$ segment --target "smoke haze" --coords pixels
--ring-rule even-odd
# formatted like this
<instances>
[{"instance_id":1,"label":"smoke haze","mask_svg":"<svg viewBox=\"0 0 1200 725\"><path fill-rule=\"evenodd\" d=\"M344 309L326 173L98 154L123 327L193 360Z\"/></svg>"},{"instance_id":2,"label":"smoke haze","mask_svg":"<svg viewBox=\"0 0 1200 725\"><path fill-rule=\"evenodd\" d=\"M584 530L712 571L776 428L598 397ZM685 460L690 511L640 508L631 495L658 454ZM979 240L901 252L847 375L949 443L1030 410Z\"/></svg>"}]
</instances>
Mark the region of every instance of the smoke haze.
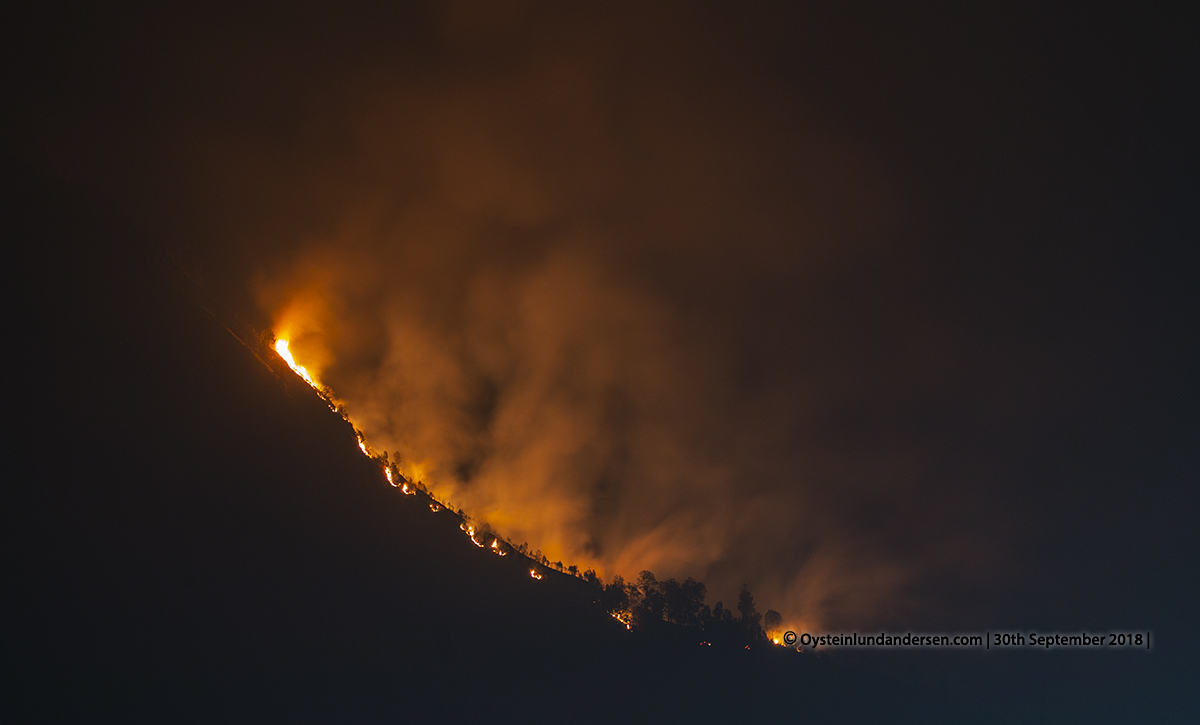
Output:
<instances>
[{"instance_id":1,"label":"smoke haze","mask_svg":"<svg viewBox=\"0 0 1200 725\"><path fill-rule=\"evenodd\" d=\"M122 161L165 183L120 191L150 228L201 256L213 287L291 340L293 353L340 396L374 448L400 455L402 469L501 534L564 561L630 577L642 570L707 581L710 601L733 601L742 582L790 624L874 626L951 616L932 594L996 584L1009 533L986 513L1001 470L987 457L960 455L1019 410L1040 383L1003 339L982 343L969 336L973 323L914 290L930 284L919 185L767 69L748 35L729 31L730 18L685 4L652 11L637 3L612 12L512 3L454 4L353 21L366 36L292 16L244 19L236 32L201 16L161 32L182 48L161 81L169 102L128 125L95 126L145 151ZM89 160L55 161L86 178Z\"/></svg>"}]
</instances>

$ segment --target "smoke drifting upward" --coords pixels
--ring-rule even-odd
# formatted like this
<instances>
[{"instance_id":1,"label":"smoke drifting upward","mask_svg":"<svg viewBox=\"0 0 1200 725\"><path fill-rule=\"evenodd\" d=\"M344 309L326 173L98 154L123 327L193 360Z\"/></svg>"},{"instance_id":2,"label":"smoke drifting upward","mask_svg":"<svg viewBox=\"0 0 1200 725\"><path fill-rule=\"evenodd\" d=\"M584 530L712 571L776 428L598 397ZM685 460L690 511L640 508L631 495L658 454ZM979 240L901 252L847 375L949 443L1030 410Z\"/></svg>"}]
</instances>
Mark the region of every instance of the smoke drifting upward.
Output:
<instances>
[{"instance_id":1,"label":"smoke drifting upward","mask_svg":"<svg viewBox=\"0 0 1200 725\"><path fill-rule=\"evenodd\" d=\"M822 430L850 408L870 408L880 373L907 374L885 311L829 309L829 286L862 290L849 276L870 275L896 233L896 194L873 168L831 132L820 130L782 93L738 66L739 56L684 15L605 25L602 18L566 18L531 29L518 19L498 29L447 19L445 40L458 67L417 82L371 78L331 120L350 137L335 160L299 158L301 176L318 187L350 184L323 206L334 230L311 236L291 263L259 280L260 298L303 360L311 360L376 446L400 454L403 468L496 530L556 558L631 577L641 570L702 578L728 602L742 581L794 620L875 623L879 611L903 609L906 585L970 552L946 553L945 531L904 520L926 470L921 451L891 440L862 437L865 420L842 432ZM879 353L883 362L855 363Z\"/></svg>"},{"instance_id":2,"label":"smoke drifting upward","mask_svg":"<svg viewBox=\"0 0 1200 725\"><path fill-rule=\"evenodd\" d=\"M188 107L164 121L149 165L166 165L175 185L158 225L170 236L206 246L214 276L244 284L298 359L336 392L375 448L400 453L402 468L500 533L556 558L623 575L695 576L728 605L743 582L791 624L874 626L943 614L924 588L933 580L961 585L1002 553L998 533L983 516L990 482L957 456L962 421L1015 402L1002 385L971 389L960 369L987 356L963 345L948 313L909 291L922 269L910 243L920 217L906 181L804 102L805 95L765 72L748 40L692 6L653 11L637 3L613 12L488 3L449 6L348 29L307 19L302 33L274 16L242 35L201 29L178 73L191 78L206 113ZM203 82L214 65L232 70L214 89Z\"/></svg>"}]
</instances>

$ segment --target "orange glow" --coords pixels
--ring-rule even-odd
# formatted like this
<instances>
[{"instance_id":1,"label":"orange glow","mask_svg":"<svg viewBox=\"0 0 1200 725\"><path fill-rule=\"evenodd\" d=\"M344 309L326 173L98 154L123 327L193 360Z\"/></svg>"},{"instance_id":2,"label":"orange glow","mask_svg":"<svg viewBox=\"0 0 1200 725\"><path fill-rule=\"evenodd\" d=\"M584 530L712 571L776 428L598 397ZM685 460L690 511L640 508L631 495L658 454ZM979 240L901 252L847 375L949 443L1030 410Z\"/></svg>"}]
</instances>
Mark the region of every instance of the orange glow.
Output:
<instances>
[{"instance_id":1,"label":"orange glow","mask_svg":"<svg viewBox=\"0 0 1200 725\"><path fill-rule=\"evenodd\" d=\"M424 461L416 462L406 460L397 462L400 473L407 479L411 481L425 481L430 479L428 463Z\"/></svg>"},{"instance_id":2,"label":"orange glow","mask_svg":"<svg viewBox=\"0 0 1200 725\"><path fill-rule=\"evenodd\" d=\"M274 346L275 351L291 369L317 391L320 396L329 406L331 410L353 425L344 408L337 404L330 391L322 386L306 367L298 364L290 348L289 340L281 336L276 339ZM416 493L415 488L409 485L408 480L420 480L427 472L428 465L425 461L414 463L396 461L401 471L399 476L393 472L393 466L384 459L379 460L386 479L391 486L398 488L405 494L412 495ZM460 525L460 529L465 532L475 546L489 549L497 555L503 557L509 554L500 538L494 538L487 545L477 537L478 530L475 525L464 520ZM364 455L375 458L362 432L355 425L356 443ZM434 498L428 493L430 500L429 507L432 512L438 512L443 508L444 502ZM535 567L528 571L533 580L543 580L543 574ZM617 617L629 628L629 615L624 612L625 618Z\"/></svg>"},{"instance_id":3,"label":"orange glow","mask_svg":"<svg viewBox=\"0 0 1200 725\"><path fill-rule=\"evenodd\" d=\"M293 371L314 388L331 409L354 427L357 445L364 456L377 459L375 447L368 443L362 427L374 423L373 412L363 419L352 418L345 406L320 379L321 372L334 362L330 342L336 338L339 329L327 303L322 273L316 270L310 284L299 291L291 290L285 304L277 304L272 327L275 334L273 349ZM513 515L508 511L523 508L530 502L522 498L515 501L485 501L472 512L493 527L507 528L506 534L527 536L549 559L567 561L578 564L580 570L591 568L603 575L604 563L580 556L578 546L563 542L573 535L561 523L572 518L572 512L556 505L531 518ZM454 483L439 475L438 460L396 455L394 461L379 460L386 480L406 495L418 494L418 488L429 497L431 510L437 513L447 501L464 495ZM474 531L468 534L477 547L490 548L499 557L510 555L509 547L491 546L490 536L482 540ZM390 451L405 448L390 437L377 441Z\"/></svg>"},{"instance_id":4,"label":"orange glow","mask_svg":"<svg viewBox=\"0 0 1200 725\"><path fill-rule=\"evenodd\" d=\"M483 543L476 539L476 529L474 525L470 525L464 522L460 525L460 529L467 533L468 536L475 545L481 548L485 546Z\"/></svg>"},{"instance_id":5,"label":"orange glow","mask_svg":"<svg viewBox=\"0 0 1200 725\"><path fill-rule=\"evenodd\" d=\"M289 367L313 387L319 389L319 385L313 377L304 366L298 365L289 349L289 341L281 338L276 340L275 346L275 350L283 360L287 363Z\"/></svg>"},{"instance_id":6,"label":"orange glow","mask_svg":"<svg viewBox=\"0 0 1200 725\"><path fill-rule=\"evenodd\" d=\"M379 464L388 483L407 495L415 495L418 489L410 481L420 481L429 477L431 463L427 461L396 460L394 464L381 457L376 456L362 431L349 416L344 406L332 396L332 391L322 385L310 370L296 361L288 337L282 334L277 336L273 347L275 351L293 371L314 388L331 410L353 426L357 445L361 452ZM485 539L478 536L481 532L475 525L464 519L459 527L477 547L489 550L501 557L509 556L512 545L505 540L490 534ZM432 492L425 492L430 500L428 504L431 512L438 512L448 505L445 498L436 498ZM567 558L561 546L552 544L546 549L549 556ZM625 612L615 616L627 629L631 629L631 614ZM529 569L530 578L542 581L544 574L537 565ZM499 512L492 510L487 513L497 516Z\"/></svg>"}]
</instances>

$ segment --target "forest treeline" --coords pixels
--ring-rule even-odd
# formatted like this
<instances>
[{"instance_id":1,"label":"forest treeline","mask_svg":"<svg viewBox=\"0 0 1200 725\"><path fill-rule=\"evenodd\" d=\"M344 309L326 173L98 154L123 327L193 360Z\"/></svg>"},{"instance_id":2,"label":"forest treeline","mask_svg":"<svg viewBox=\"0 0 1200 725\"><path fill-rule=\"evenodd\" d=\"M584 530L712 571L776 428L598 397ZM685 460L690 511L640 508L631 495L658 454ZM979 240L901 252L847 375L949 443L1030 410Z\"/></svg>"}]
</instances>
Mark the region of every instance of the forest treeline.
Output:
<instances>
[{"instance_id":1,"label":"forest treeline","mask_svg":"<svg viewBox=\"0 0 1200 725\"><path fill-rule=\"evenodd\" d=\"M703 644L723 646L750 646L767 643L782 625L782 617L777 611L769 610L764 614L757 611L753 596L746 585L742 586L735 609L726 608L720 600L710 608L705 602L706 586L690 577L680 582L675 579L658 580L652 572L643 570L636 581L625 581L619 574L606 586L590 569L582 577L599 590L601 604L609 614L624 622L633 630L654 635L677 636L696 635Z\"/></svg>"},{"instance_id":2,"label":"forest treeline","mask_svg":"<svg viewBox=\"0 0 1200 725\"><path fill-rule=\"evenodd\" d=\"M502 554L512 551L531 561L537 569L551 569L581 579L596 589L598 602L605 611L633 631L658 638L685 639L695 638L704 645L743 647L765 644L780 634L782 616L770 608L764 613L758 612L753 596L746 584L742 586L735 608L728 608L719 600L711 608L705 601L707 592L705 584L689 577L681 582L673 578L660 581L651 571L643 570L635 581L627 581L618 574L606 585L593 569L581 570L576 566L550 560L539 550L531 550L527 543L514 545L483 524L476 527L461 508L456 513L463 522L464 529L478 545L493 549ZM406 494L410 486L433 503L455 510L448 504L436 500L421 483L405 479L394 463L388 463L386 452L377 458L394 473L388 480L404 482Z\"/></svg>"},{"instance_id":3,"label":"forest treeline","mask_svg":"<svg viewBox=\"0 0 1200 725\"><path fill-rule=\"evenodd\" d=\"M309 381L332 410L351 426L357 443L364 453L381 467L389 484L402 489L404 493L425 498L433 512L445 508L455 512L462 522L462 528L478 546L489 549L502 556L514 551L535 564L530 573L540 579L539 565L583 580L596 589L598 602L605 611L633 631L654 637L685 640L695 637L703 645L747 647L764 644L779 634L783 618L775 610L759 613L747 585L742 585L735 611L718 600L711 608L705 603L706 586L690 577L681 582L673 578L660 581L651 571L643 570L635 581L627 581L618 574L606 585L591 568L582 572L577 566L549 560L540 550L532 551L526 542L516 546L486 525L476 526L465 512L437 499L421 482L405 477L401 471L399 451L392 457L385 451L374 451L367 445L365 434L352 424L346 411L330 390ZM267 346L274 344L274 334L263 333L262 340Z\"/></svg>"},{"instance_id":4,"label":"forest treeline","mask_svg":"<svg viewBox=\"0 0 1200 725\"><path fill-rule=\"evenodd\" d=\"M484 524L477 530L473 524L467 529L474 540L476 530L484 541L492 540L505 549L514 551L536 564L583 580L597 589L597 601L608 613L634 631L655 636L684 638L697 634L702 644L741 647L767 643L780 634L782 619L780 613L770 609L760 614L747 584L742 586L735 608L726 608L721 600L710 608L705 602L707 592L705 584L689 577L681 582L673 578L660 581L651 571L643 570L635 581L627 581L618 574L606 585L592 568L581 571L577 566L549 560L540 550L533 550L525 543L512 545ZM457 513L466 523L469 519L460 508Z\"/></svg>"}]
</instances>

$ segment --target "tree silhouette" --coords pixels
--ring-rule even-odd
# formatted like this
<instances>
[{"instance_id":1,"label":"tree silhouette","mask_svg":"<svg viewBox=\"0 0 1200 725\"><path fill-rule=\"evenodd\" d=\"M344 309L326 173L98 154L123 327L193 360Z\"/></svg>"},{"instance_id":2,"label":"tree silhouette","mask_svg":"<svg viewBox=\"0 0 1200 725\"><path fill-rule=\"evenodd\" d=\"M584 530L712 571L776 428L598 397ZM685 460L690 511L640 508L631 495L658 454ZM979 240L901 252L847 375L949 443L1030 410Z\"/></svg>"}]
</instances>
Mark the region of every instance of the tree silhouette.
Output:
<instances>
[{"instance_id":1,"label":"tree silhouette","mask_svg":"<svg viewBox=\"0 0 1200 725\"><path fill-rule=\"evenodd\" d=\"M769 638L778 633L782 626L782 617L779 612L769 609L763 617L763 628Z\"/></svg>"},{"instance_id":2,"label":"tree silhouette","mask_svg":"<svg viewBox=\"0 0 1200 725\"><path fill-rule=\"evenodd\" d=\"M547 567L567 572L584 580L598 589L597 601L604 609L643 635L687 641L689 630L700 642L740 648L767 642L763 624L774 634L782 625L782 615L770 609L765 616L757 612L753 596L746 585L742 585L737 604L737 616L719 600L711 609L705 604L706 586L690 577L681 582L673 578L660 582L650 570L642 570L635 582L626 582L621 575L615 575L610 583L605 585L592 568L581 573L576 565L566 567L560 562L551 562L539 551L530 552L524 542L513 549L525 552L530 559Z\"/></svg>"},{"instance_id":3,"label":"tree silhouette","mask_svg":"<svg viewBox=\"0 0 1200 725\"><path fill-rule=\"evenodd\" d=\"M765 635L762 629L762 615L756 612L753 596L744 583L739 594L738 609L740 616L739 622L742 626L743 634L751 643L765 640Z\"/></svg>"},{"instance_id":4,"label":"tree silhouette","mask_svg":"<svg viewBox=\"0 0 1200 725\"><path fill-rule=\"evenodd\" d=\"M616 613L629 610L630 604L630 600L628 588L624 580L620 575L616 575L610 584L603 588L601 599L602 604L607 612Z\"/></svg>"},{"instance_id":5,"label":"tree silhouette","mask_svg":"<svg viewBox=\"0 0 1200 725\"><path fill-rule=\"evenodd\" d=\"M704 602L706 591L705 585L689 577L681 584L672 578L661 584L665 602L665 616L667 620L685 626L699 626L701 622L700 615Z\"/></svg>"},{"instance_id":6,"label":"tree silhouette","mask_svg":"<svg viewBox=\"0 0 1200 725\"><path fill-rule=\"evenodd\" d=\"M665 607L665 598L662 585L658 582L652 572L644 570L640 573L636 587L636 596L632 606L632 610L634 626L643 629L651 629L656 628L662 623Z\"/></svg>"}]
</instances>

